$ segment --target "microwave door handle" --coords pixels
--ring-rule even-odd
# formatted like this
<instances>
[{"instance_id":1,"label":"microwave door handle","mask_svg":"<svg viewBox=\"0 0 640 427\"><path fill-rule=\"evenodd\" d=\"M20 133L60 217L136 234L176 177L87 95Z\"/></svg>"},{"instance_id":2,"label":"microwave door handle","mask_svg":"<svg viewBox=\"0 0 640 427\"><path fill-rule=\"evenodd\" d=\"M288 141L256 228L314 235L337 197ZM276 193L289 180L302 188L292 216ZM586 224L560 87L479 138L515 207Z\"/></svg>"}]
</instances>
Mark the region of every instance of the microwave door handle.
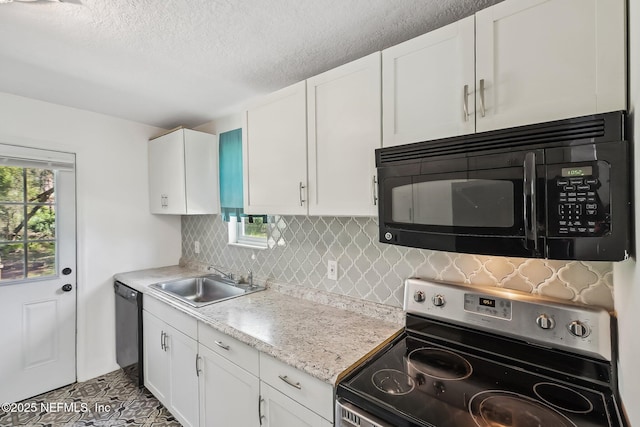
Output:
<instances>
[{"instance_id":1,"label":"microwave door handle","mask_svg":"<svg viewBox=\"0 0 640 427\"><path fill-rule=\"evenodd\" d=\"M537 218L536 193L536 155L532 151L526 154L524 161L524 209L525 231L525 237L527 241L527 247L530 248L528 242L533 240L533 251L538 252Z\"/></svg>"}]
</instances>

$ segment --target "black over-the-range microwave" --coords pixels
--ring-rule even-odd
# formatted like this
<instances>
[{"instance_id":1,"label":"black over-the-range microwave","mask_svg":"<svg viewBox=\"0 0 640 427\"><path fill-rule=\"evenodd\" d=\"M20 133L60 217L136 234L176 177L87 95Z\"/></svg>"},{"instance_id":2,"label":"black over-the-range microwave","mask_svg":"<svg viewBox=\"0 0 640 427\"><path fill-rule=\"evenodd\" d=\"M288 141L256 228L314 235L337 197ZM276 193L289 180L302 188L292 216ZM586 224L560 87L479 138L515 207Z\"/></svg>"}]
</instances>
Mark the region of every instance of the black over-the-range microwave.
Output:
<instances>
[{"instance_id":1,"label":"black over-the-range microwave","mask_svg":"<svg viewBox=\"0 0 640 427\"><path fill-rule=\"evenodd\" d=\"M378 181L380 242L411 247L464 253L567 260L591 260L616 261L629 258L631 250L630 160L625 128L626 112L613 112L385 148L376 150Z\"/></svg>"}]
</instances>

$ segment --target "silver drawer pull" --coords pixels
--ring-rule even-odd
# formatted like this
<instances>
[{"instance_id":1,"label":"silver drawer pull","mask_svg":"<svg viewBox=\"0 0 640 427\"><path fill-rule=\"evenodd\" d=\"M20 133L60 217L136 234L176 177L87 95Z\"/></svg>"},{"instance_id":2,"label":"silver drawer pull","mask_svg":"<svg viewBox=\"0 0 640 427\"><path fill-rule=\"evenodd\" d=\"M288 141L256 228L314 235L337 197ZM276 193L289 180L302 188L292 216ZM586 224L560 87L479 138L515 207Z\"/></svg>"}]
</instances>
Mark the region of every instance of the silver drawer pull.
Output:
<instances>
[{"instance_id":1,"label":"silver drawer pull","mask_svg":"<svg viewBox=\"0 0 640 427\"><path fill-rule=\"evenodd\" d=\"M230 348L229 346L224 344L220 341L216 341L218 340L214 341L216 345L225 350L230 350Z\"/></svg>"},{"instance_id":2,"label":"silver drawer pull","mask_svg":"<svg viewBox=\"0 0 640 427\"><path fill-rule=\"evenodd\" d=\"M283 381L289 385L297 389L301 390L302 387L301 386L299 382L295 383L290 380L285 374L285 376L279 375L278 377Z\"/></svg>"}]
</instances>

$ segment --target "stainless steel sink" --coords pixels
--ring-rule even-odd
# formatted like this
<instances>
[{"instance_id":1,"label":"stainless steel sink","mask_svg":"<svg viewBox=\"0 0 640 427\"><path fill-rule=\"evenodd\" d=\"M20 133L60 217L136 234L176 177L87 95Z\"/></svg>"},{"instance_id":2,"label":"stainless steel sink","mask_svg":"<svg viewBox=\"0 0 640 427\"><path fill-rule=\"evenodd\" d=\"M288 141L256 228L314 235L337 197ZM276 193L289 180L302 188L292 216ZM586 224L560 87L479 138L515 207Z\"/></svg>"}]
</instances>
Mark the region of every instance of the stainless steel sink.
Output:
<instances>
[{"instance_id":1,"label":"stainless steel sink","mask_svg":"<svg viewBox=\"0 0 640 427\"><path fill-rule=\"evenodd\" d=\"M217 275L208 275L208 276L184 278L150 285L150 287L160 291L170 296L178 299L192 306L197 307L263 290L264 287L246 284L236 283Z\"/></svg>"}]
</instances>

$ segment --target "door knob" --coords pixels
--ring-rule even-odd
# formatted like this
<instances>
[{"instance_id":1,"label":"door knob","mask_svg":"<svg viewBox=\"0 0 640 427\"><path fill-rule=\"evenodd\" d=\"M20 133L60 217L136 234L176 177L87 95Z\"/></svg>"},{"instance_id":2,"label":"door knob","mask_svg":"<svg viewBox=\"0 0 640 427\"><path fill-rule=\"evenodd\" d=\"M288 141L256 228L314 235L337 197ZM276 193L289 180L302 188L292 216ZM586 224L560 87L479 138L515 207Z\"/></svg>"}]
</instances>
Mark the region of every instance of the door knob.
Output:
<instances>
[{"instance_id":1,"label":"door knob","mask_svg":"<svg viewBox=\"0 0 640 427\"><path fill-rule=\"evenodd\" d=\"M65 292L68 292L72 290L73 288L71 284L67 284L63 285L61 289Z\"/></svg>"}]
</instances>

